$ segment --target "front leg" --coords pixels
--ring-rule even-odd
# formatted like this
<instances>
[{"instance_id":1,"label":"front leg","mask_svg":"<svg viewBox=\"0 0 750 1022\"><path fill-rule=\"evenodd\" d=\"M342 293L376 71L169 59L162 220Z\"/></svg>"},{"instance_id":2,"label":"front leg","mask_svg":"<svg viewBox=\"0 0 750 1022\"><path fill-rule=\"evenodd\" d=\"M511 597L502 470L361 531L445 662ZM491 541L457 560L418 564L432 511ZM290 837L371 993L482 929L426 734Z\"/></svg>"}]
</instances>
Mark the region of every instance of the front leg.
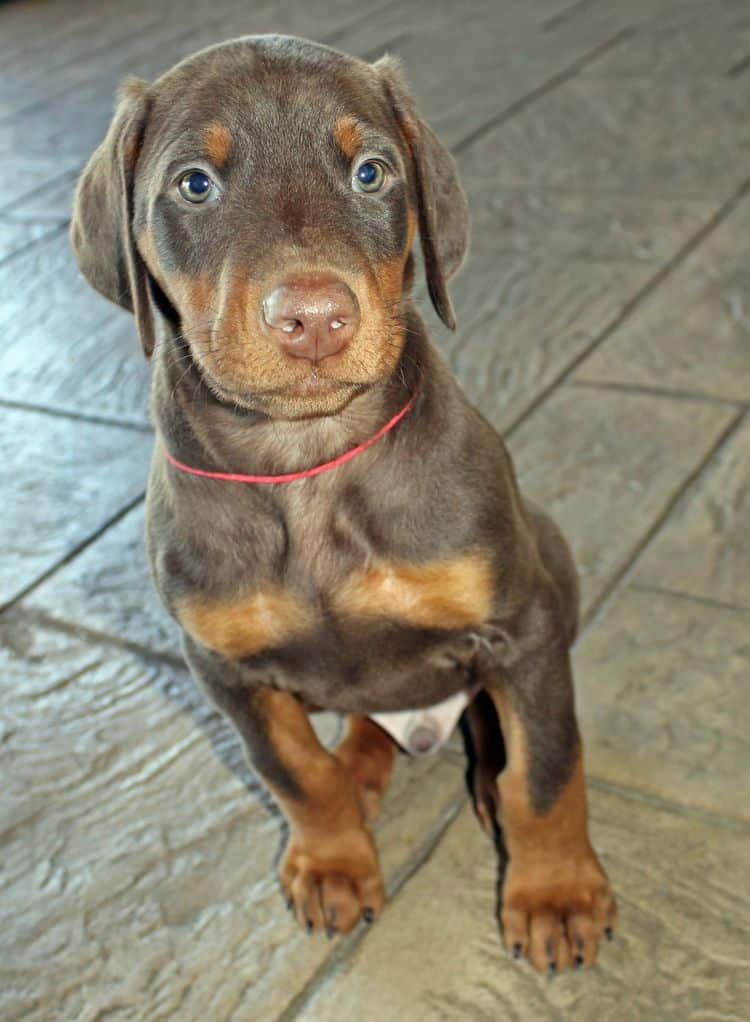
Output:
<instances>
[{"instance_id":1,"label":"front leg","mask_svg":"<svg viewBox=\"0 0 750 1022\"><path fill-rule=\"evenodd\" d=\"M505 943L517 958L525 952L536 969L552 974L568 966L593 965L602 934L611 935L617 909L608 879L589 841L581 743L575 718L572 679L565 626L553 597L547 606L540 600L526 612L517 648L497 680L486 686L499 714L508 761L498 780L501 821L509 861L502 890L502 923Z\"/></svg>"},{"instance_id":2,"label":"front leg","mask_svg":"<svg viewBox=\"0 0 750 1022\"><path fill-rule=\"evenodd\" d=\"M302 705L293 695L263 685L244 685L240 667L186 639L185 650L192 671L219 709L229 716L243 737L251 764L273 793L289 824L289 837L279 868L281 887L300 925L309 932L325 929L329 936L350 930L361 918L370 923L382 908L385 895L374 839L366 824L357 781L336 756L326 750L319 742Z\"/></svg>"}]
</instances>

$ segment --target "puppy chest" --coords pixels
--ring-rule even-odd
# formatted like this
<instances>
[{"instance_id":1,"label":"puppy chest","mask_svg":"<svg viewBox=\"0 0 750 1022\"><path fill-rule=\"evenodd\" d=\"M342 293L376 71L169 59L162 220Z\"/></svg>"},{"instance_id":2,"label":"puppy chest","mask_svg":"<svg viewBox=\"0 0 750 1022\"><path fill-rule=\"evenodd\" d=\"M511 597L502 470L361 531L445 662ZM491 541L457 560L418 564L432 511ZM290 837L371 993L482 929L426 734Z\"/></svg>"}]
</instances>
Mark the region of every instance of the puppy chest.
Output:
<instances>
[{"instance_id":1,"label":"puppy chest","mask_svg":"<svg viewBox=\"0 0 750 1022\"><path fill-rule=\"evenodd\" d=\"M490 614L493 600L493 577L489 561L476 551L453 557L419 564L377 558L320 589L284 581L261 585L236 597L216 599L202 595L187 595L178 602L177 615L183 627L197 641L229 659L242 660L309 639L311 648L323 641L346 641L347 634L358 632L358 621L374 625L379 620L413 629L446 632L480 627Z\"/></svg>"}]
</instances>

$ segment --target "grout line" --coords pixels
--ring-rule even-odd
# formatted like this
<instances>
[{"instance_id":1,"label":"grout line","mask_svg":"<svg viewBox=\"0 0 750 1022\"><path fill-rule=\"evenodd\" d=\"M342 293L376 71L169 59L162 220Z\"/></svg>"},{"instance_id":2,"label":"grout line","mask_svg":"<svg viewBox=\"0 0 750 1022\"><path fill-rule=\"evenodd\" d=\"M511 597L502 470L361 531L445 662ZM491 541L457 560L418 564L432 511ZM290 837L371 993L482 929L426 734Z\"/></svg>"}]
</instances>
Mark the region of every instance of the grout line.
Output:
<instances>
[{"instance_id":1,"label":"grout line","mask_svg":"<svg viewBox=\"0 0 750 1022\"><path fill-rule=\"evenodd\" d=\"M647 594L663 595L691 602L714 609L731 611L737 613L750 614L750 607L709 597L702 596L687 592L666 587L646 583L632 582L628 585L630 590Z\"/></svg>"},{"instance_id":2,"label":"grout line","mask_svg":"<svg viewBox=\"0 0 750 1022\"><path fill-rule=\"evenodd\" d=\"M120 74L126 71L127 64L143 58L150 54L157 53L167 46L179 45L182 41L199 32L207 30L227 19L228 15L223 13L192 25L187 29L174 35L166 34L161 40L157 40L156 45L147 44L144 49L125 58L115 59L114 64L90 77L39 97L25 106L0 116L0 125L20 119L36 113L60 98L95 85L101 79L106 79L115 71L120 70ZM114 98L115 88L109 86Z\"/></svg>"},{"instance_id":3,"label":"grout line","mask_svg":"<svg viewBox=\"0 0 750 1022\"><path fill-rule=\"evenodd\" d=\"M625 302L620 311L586 346L543 387L503 432L506 438L511 437L561 383L567 383L574 371L621 326L639 307L700 245L734 210L737 205L750 193L750 178L747 178L711 216L653 276ZM454 349L452 358L460 351L463 344Z\"/></svg>"},{"instance_id":4,"label":"grout line","mask_svg":"<svg viewBox=\"0 0 750 1022\"><path fill-rule=\"evenodd\" d=\"M391 48L395 48L399 44L410 40L413 35L411 31L404 31L394 35L363 53L361 59L371 63L382 56L391 52Z\"/></svg>"},{"instance_id":5,"label":"grout line","mask_svg":"<svg viewBox=\"0 0 750 1022\"><path fill-rule=\"evenodd\" d=\"M750 54L748 54L727 70L727 75L734 78L739 76L749 69L750 69Z\"/></svg>"},{"instance_id":6,"label":"grout line","mask_svg":"<svg viewBox=\"0 0 750 1022\"><path fill-rule=\"evenodd\" d=\"M724 407L732 407L742 411L750 408L750 404L735 398L723 398L697 391L673 390L666 387L659 387L605 380L572 379L566 382L569 387L598 390L609 390L628 394L687 401L696 401Z\"/></svg>"},{"instance_id":7,"label":"grout line","mask_svg":"<svg viewBox=\"0 0 750 1022\"><path fill-rule=\"evenodd\" d=\"M559 72L536 88L530 91L506 108L486 121L452 146L452 150L455 155L460 154L496 127L513 117L540 98L577 75L586 67L625 39L633 35L635 30L630 27L625 27L607 40L590 50L568 67Z\"/></svg>"},{"instance_id":8,"label":"grout line","mask_svg":"<svg viewBox=\"0 0 750 1022\"><path fill-rule=\"evenodd\" d=\"M540 28L542 32L547 32L556 28L561 24L573 17L582 10L591 5L591 0L578 0L547 18L540 23Z\"/></svg>"},{"instance_id":9,"label":"grout line","mask_svg":"<svg viewBox=\"0 0 750 1022\"><path fill-rule=\"evenodd\" d=\"M649 527L632 549L626 560L602 589L583 616L581 633L599 619L617 590L631 577L639 559L674 510L706 470L709 464L734 437L742 426L745 419L745 413L739 410L690 473L682 480L660 514L654 519Z\"/></svg>"},{"instance_id":10,"label":"grout line","mask_svg":"<svg viewBox=\"0 0 750 1022\"><path fill-rule=\"evenodd\" d=\"M750 830L750 820L743 817L724 813L688 803L677 802L663 795L656 794L640 788L635 788L598 777L594 774L586 774L586 784L593 789L644 802L677 815L697 819L735 831L746 832Z\"/></svg>"},{"instance_id":11,"label":"grout line","mask_svg":"<svg viewBox=\"0 0 750 1022\"><path fill-rule=\"evenodd\" d=\"M8 607L4 612L6 620L26 620L32 625L109 648L134 654L151 663L168 665L185 672L189 671L184 656L167 650L159 650L138 642L70 620L59 618L45 608L22 602Z\"/></svg>"},{"instance_id":12,"label":"grout line","mask_svg":"<svg viewBox=\"0 0 750 1022\"><path fill-rule=\"evenodd\" d=\"M321 963L314 973L273 1022L290 1022L301 1017L300 1012L306 1008L313 997L344 968L370 931L366 926L360 926L351 937L345 938ZM388 900L381 919L386 918L388 913L396 904L396 895L421 868L429 861L438 848L443 837L467 802L467 796L464 789L458 797L447 805L414 854L394 878L388 893Z\"/></svg>"},{"instance_id":13,"label":"grout line","mask_svg":"<svg viewBox=\"0 0 750 1022\"><path fill-rule=\"evenodd\" d=\"M13 200L7 205L0 209L0 215L4 216L8 214L19 216L18 207L26 204L52 188L55 188L69 181L72 186L77 178L83 165L74 166L57 175L50 178ZM69 222L70 216L65 213L64 218L65 225ZM25 214L23 215L33 220L33 215ZM63 219L58 216L58 220Z\"/></svg>"},{"instance_id":14,"label":"grout line","mask_svg":"<svg viewBox=\"0 0 750 1022\"><path fill-rule=\"evenodd\" d=\"M344 21L335 29L324 35L323 40L324 45L333 45L353 30L365 25L370 21L395 8L402 9L409 5L409 0L389 0L378 7Z\"/></svg>"},{"instance_id":15,"label":"grout line","mask_svg":"<svg viewBox=\"0 0 750 1022\"><path fill-rule=\"evenodd\" d=\"M129 501L105 521L101 526L70 550L67 554L55 561L52 565L4 603L0 604L0 614L21 601L34 589L49 578L53 574L72 560L80 553L94 542L109 528L121 520L127 513L135 508L145 497L145 491L141 491L137 496Z\"/></svg>"},{"instance_id":16,"label":"grout line","mask_svg":"<svg viewBox=\"0 0 750 1022\"><path fill-rule=\"evenodd\" d=\"M19 247L14 249L5 256L0 259L0 267L4 267L18 257L29 252L33 248L51 241L66 230L68 225L67 219L65 222L55 224L51 222L50 227L42 236L30 240ZM3 211L0 211L1 217Z\"/></svg>"},{"instance_id":17,"label":"grout line","mask_svg":"<svg viewBox=\"0 0 750 1022\"><path fill-rule=\"evenodd\" d=\"M118 428L122 428L146 434L153 434L153 428L150 423L141 423L136 420L121 420L93 414L51 406L39 405L31 402L12 400L0 396L0 407L30 412L92 424Z\"/></svg>"}]
</instances>

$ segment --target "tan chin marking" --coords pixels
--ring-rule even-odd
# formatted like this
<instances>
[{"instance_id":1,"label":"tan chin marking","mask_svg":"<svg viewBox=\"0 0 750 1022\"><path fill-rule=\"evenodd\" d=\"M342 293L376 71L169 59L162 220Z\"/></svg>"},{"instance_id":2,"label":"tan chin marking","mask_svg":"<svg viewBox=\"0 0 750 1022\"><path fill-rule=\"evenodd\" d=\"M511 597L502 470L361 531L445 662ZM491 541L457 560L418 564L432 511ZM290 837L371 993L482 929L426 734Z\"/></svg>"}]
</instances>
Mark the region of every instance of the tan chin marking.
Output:
<instances>
[{"instance_id":1,"label":"tan chin marking","mask_svg":"<svg viewBox=\"0 0 750 1022\"><path fill-rule=\"evenodd\" d=\"M315 625L315 615L312 608L301 600L297 595L280 587L270 587L235 599L215 600L194 596L181 600L177 607L177 617L188 634L210 649L230 659L242 659L270 648L277 647L310 631Z\"/></svg>"},{"instance_id":2,"label":"tan chin marking","mask_svg":"<svg viewBox=\"0 0 750 1022\"><path fill-rule=\"evenodd\" d=\"M443 629L454 629L479 626L488 618L491 609L493 590L492 569L487 559L478 553L469 553L455 558L418 564L403 562L378 562L365 571L349 578L334 596L334 608L341 615L370 617L377 616L403 621L416 627Z\"/></svg>"}]
</instances>

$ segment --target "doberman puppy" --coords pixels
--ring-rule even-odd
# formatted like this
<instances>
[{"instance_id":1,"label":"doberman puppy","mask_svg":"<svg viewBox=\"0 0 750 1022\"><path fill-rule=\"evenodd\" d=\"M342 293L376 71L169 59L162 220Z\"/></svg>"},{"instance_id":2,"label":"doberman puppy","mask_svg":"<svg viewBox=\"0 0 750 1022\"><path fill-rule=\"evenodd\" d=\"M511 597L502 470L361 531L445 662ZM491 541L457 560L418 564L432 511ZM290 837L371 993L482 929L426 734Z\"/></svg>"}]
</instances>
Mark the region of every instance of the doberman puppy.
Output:
<instances>
[{"instance_id":1,"label":"doberman puppy","mask_svg":"<svg viewBox=\"0 0 750 1022\"><path fill-rule=\"evenodd\" d=\"M599 940L614 924L615 904L606 876L589 842L581 747L575 716L569 649L577 628L579 583L568 547L551 519L520 496L510 458L498 434L471 405L431 343L409 296L414 274L413 242L418 232L430 296L443 322L456 326L445 281L460 267L468 244L468 213L453 159L419 116L397 63L388 56L371 65L317 44L288 37L259 36L216 45L183 61L155 82L127 81L109 131L79 180L71 234L80 268L96 290L134 313L145 353L155 354L152 396L156 441L148 494L148 548L158 594L183 630L186 657L198 682L241 732L252 765L274 794L290 825L280 869L282 889L303 928L344 932L381 911L385 891L370 827L391 773L397 745L370 715L435 705L459 693L480 693L469 709L478 815L489 831L500 823L509 860L501 897L505 945L545 972L595 962ZM321 708L347 715L346 736L331 753L319 743L307 714Z\"/></svg>"}]
</instances>

